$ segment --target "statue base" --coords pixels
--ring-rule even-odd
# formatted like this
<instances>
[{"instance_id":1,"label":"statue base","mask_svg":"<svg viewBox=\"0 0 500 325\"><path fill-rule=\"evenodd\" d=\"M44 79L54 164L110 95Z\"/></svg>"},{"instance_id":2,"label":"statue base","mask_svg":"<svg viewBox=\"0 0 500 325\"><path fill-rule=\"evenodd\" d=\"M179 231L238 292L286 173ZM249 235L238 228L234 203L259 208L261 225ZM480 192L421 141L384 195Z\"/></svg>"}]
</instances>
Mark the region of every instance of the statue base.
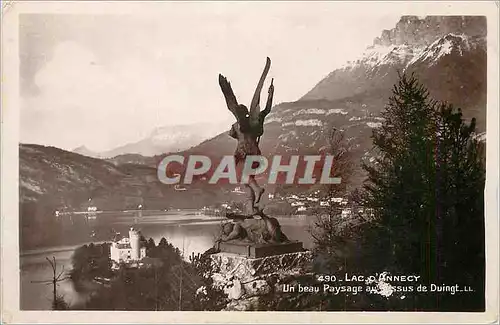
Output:
<instances>
[{"instance_id":1,"label":"statue base","mask_svg":"<svg viewBox=\"0 0 500 325\"><path fill-rule=\"evenodd\" d=\"M303 251L303 243L299 241L292 241L281 243L264 244L260 244L240 242L234 241L236 242L220 242L216 244L216 249L221 252L231 253L240 255L251 258L258 258L277 255L291 253L299 252Z\"/></svg>"},{"instance_id":2,"label":"statue base","mask_svg":"<svg viewBox=\"0 0 500 325\"><path fill-rule=\"evenodd\" d=\"M261 258L251 258L237 254L224 252L213 254L211 256L214 273L212 274L213 286L222 289L228 299L228 303L223 310L235 310L244 311L259 310L259 302L261 298L273 294L279 294L283 288L283 282L290 278L301 276L312 273L312 252L305 250L302 251L269 256Z\"/></svg>"}]
</instances>

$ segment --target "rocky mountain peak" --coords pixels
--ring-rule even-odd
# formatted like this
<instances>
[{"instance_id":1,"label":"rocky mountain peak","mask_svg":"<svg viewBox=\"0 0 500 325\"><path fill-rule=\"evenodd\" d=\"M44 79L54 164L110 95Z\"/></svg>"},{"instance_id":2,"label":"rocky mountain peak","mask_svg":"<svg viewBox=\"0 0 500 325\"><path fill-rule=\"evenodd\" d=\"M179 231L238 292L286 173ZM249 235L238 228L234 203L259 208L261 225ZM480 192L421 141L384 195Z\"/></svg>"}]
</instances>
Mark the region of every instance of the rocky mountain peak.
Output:
<instances>
[{"instance_id":1,"label":"rocky mountain peak","mask_svg":"<svg viewBox=\"0 0 500 325\"><path fill-rule=\"evenodd\" d=\"M420 47L432 44L436 39L444 36L450 33L461 34L465 34L472 37L486 37L486 31L484 27L486 24L486 18L483 16L428 16L424 18L420 18L416 16L403 16L392 30L383 30L381 36L374 40L373 45L391 46L392 45L407 45Z\"/></svg>"}]
</instances>

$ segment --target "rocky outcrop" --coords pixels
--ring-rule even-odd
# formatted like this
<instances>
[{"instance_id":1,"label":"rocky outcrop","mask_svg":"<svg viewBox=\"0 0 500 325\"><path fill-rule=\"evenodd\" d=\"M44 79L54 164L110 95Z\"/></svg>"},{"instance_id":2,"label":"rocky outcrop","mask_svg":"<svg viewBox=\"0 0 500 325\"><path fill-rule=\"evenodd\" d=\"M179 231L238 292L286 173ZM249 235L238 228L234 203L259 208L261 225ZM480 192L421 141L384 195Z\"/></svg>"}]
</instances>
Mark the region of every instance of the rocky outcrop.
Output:
<instances>
[{"instance_id":1,"label":"rocky outcrop","mask_svg":"<svg viewBox=\"0 0 500 325\"><path fill-rule=\"evenodd\" d=\"M465 34L473 37L477 36L486 37L486 17L482 16L428 16L422 19L416 16L403 16L392 30L383 30L381 36L376 38L373 43L375 45L380 45L384 46L397 45L428 46L438 38L442 37L450 33L461 34Z\"/></svg>"},{"instance_id":2,"label":"rocky outcrop","mask_svg":"<svg viewBox=\"0 0 500 325\"><path fill-rule=\"evenodd\" d=\"M470 55L475 56L486 54L486 17L462 16L431 16L421 19L415 16L403 16L393 29L384 31L359 57L347 62L344 66L331 72L328 76L319 82L312 90L302 97L302 100L317 100L321 99L334 100L359 95L370 98L376 93L384 92L386 99L398 78L398 72L416 72L418 76L425 75L430 66L438 65L443 60L454 62L462 61L464 57L471 61ZM440 82L439 86L426 85L437 100L446 100L468 109L471 105L454 99L461 93L456 91L450 96L440 97L438 92L448 88L446 83ZM474 69L473 78L469 78L471 84L484 90L482 69ZM445 73L459 77L465 73L457 67ZM444 66L433 72L435 78L439 79L442 74L442 70L448 67ZM376 110L371 111L376 114Z\"/></svg>"},{"instance_id":3,"label":"rocky outcrop","mask_svg":"<svg viewBox=\"0 0 500 325\"><path fill-rule=\"evenodd\" d=\"M312 253L308 251L300 252L270 256L262 258L251 259L240 255L225 253L219 253L211 255L212 263L217 272L212 274L213 286L224 291L229 301L224 310L237 310L242 311L259 310L259 303L261 298L272 293L280 293L283 281L297 276L301 276L310 272L312 267Z\"/></svg>"}]
</instances>

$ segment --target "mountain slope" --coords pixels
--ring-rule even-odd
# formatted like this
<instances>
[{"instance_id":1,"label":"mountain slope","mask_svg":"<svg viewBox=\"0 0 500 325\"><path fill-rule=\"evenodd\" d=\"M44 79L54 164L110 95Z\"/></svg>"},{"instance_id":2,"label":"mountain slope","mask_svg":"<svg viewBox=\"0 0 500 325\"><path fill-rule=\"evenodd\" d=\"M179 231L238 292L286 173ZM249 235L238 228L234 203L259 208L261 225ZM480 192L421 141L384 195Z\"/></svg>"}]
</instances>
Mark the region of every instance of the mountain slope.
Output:
<instances>
[{"instance_id":1,"label":"mountain slope","mask_svg":"<svg viewBox=\"0 0 500 325\"><path fill-rule=\"evenodd\" d=\"M179 191L173 186L168 186L159 182L156 167L132 164L114 164L105 160L88 157L53 147L29 144L19 144L19 211L20 245L21 249L32 249L44 246L61 245L60 239L62 235L88 240L87 227L84 215L67 216L59 220L56 216L56 211L64 213L77 211L84 212L91 205L96 207L100 211L114 211L135 210L140 203L143 209L150 210L177 208L202 208L216 202L223 202L231 199L232 194L217 187L200 188L194 185L188 187L183 191ZM107 217L118 217L119 213L115 215L107 213ZM72 222L68 227L67 221Z\"/></svg>"},{"instance_id":2,"label":"mountain slope","mask_svg":"<svg viewBox=\"0 0 500 325\"><path fill-rule=\"evenodd\" d=\"M434 99L446 100L461 108L466 119L476 117L480 136L484 138L486 119L486 21L484 17L428 17L424 19L408 16L402 18L393 29L384 31L358 58L331 72L298 101L275 105L266 119L265 132L259 144L264 155L316 154L327 147L329 130L336 128L345 132L355 170L350 188L361 185L365 176L360 166L362 161L372 159L372 131L381 125L382 119L378 116L388 101L393 85L398 81L398 72L415 73ZM147 209L182 208L195 208L222 202L241 201L241 197L231 191L235 186L209 185L204 182L195 182L178 190L173 186L162 185L158 180L156 167L165 153L180 150L182 155L199 154L211 156L213 169L223 155L232 155L236 145L235 140L228 135L232 120L211 129L198 126L160 128L147 138L106 153L95 153L84 147L75 149L79 154L51 147L21 144L19 148L20 175L19 181L22 246L30 247L45 243L53 237L51 220L55 210L85 210L89 197L99 210L129 209L141 204ZM303 187L291 186L286 191L303 191ZM266 191L273 192L272 186L265 185ZM87 156L103 157L112 159L95 159Z\"/></svg>"},{"instance_id":3,"label":"mountain slope","mask_svg":"<svg viewBox=\"0 0 500 325\"><path fill-rule=\"evenodd\" d=\"M41 200L55 207L61 207L65 206L77 209L90 198L95 198L98 204L109 209L118 207L122 208L127 205L127 198L139 197L145 189L151 198L163 196L161 184L157 179L155 169L141 166L134 166L130 169L130 165L117 166L104 160L89 157L55 148L37 145L21 144L19 148L20 176L19 180L20 202L37 201Z\"/></svg>"},{"instance_id":4,"label":"mountain slope","mask_svg":"<svg viewBox=\"0 0 500 325\"><path fill-rule=\"evenodd\" d=\"M428 88L435 99L446 100L462 108L465 118L477 117L479 132L485 132L486 102L486 23L484 17L428 17L424 19L403 16L394 29L385 32L370 45L360 58L332 72L298 101L276 105L266 119L265 132L259 144L264 155L316 154L326 147L329 130L335 128L345 131L345 137L352 151L352 158L357 167L352 187L359 186L365 177L359 166L364 159L371 159L371 137L373 129L379 127L382 121L379 115L390 96L392 87L397 81L398 71L415 73ZM219 200L228 200L225 190L193 183L185 192L175 191L172 186L165 186L158 181L155 167L164 155L157 155L147 159L147 165L137 165L143 161L140 155L135 154L118 157L108 162L79 155L54 148L30 145L20 145L20 188L21 202L42 200L58 206L62 205L79 206L90 197L100 198L100 205L110 208L127 206L139 198L145 198L151 206L208 204ZM213 158L213 167L225 155L232 155L236 144L226 131L183 152L182 155L203 154ZM177 137L169 133L174 128L166 128L152 134L152 138L172 139ZM231 122L219 128L229 130ZM163 148L161 152L175 151Z\"/></svg>"},{"instance_id":5,"label":"mountain slope","mask_svg":"<svg viewBox=\"0 0 500 325\"><path fill-rule=\"evenodd\" d=\"M397 71L403 71L414 63L417 58L427 57L429 52L443 44L438 41L449 34L463 35L464 38L479 39L486 37L486 18L479 16L429 16L423 19L413 16L403 16L393 29L383 31L380 37L377 37L359 58L348 62L341 68L333 71L300 99L325 99L334 100L377 89L391 89L397 76Z\"/></svg>"},{"instance_id":6,"label":"mountain slope","mask_svg":"<svg viewBox=\"0 0 500 325\"><path fill-rule=\"evenodd\" d=\"M134 209L140 204L146 209L189 208L200 208L211 203L227 199L227 193L216 187L184 186L187 190L183 191L176 190L175 186L162 184L158 179L156 166L148 166L128 163L116 164L105 160L88 157L57 148L31 144L19 144L19 198L21 207L27 204L35 203L48 209L42 218L50 218L56 210L80 211L86 210L89 200L100 210L115 210ZM20 215L23 216L23 208Z\"/></svg>"},{"instance_id":7,"label":"mountain slope","mask_svg":"<svg viewBox=\"0 0 500 325\"><path fill-rule=\"evenodd\" d=\"M352 187L361 185L364 175L359 166L362 159L370 159L371 137L373 128L379 127L382 120L379 115L391 94L392 88L398 79L398 72L415 73L419 79L429 90L432 97L437 100L445 100L462 109L465 118L477 117L478 132L484 132L486 123L486 21L484 17L428 17L421 19L411 16L405 16L399 21L394 29L382 32L359 58L332 72L298 101L276 105L266 119L265 133L261 140L260 146L264 155L278 154L317 153L326 145L328 130L334 127L344 131L353 153L353 161L357 167ZM214 157L232 153L235 147L235 141L224 133L185 152L185 154L208 154Z\"/></svg>"},{"instance_id":8,"label":"mountain slope","mask_svg":"<svg viewBox=\"0 0 500 325\"><path fill-rule=\"evenodd\" d=\"M221 132L223 126L226 122L222 123L200 123L188 125L179 125L159 127L154 129L151 134L139 141L123 145L108 151L100 152L95 152L90 150L83 145L73 150L73 152L91 157L109 159L124 155L126 156L121 158L117 161L126 161L127 155L131 154L140 155L148 157L164 153L185 150L200 143L205 140L210 138Z\"/></svg>"}]
</instances>

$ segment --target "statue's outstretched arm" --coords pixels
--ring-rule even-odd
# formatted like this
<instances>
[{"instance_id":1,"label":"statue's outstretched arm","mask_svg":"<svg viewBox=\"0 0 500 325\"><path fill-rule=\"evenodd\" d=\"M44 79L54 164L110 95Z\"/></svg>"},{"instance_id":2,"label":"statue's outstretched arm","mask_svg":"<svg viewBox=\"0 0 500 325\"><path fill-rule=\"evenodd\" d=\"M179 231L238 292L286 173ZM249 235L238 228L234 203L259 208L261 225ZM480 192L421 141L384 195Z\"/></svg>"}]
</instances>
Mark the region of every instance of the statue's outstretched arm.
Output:
<instances>
[{"instance_id":1,"label":"statue's outstretched arm","mask_svg":"<svg viewBox=\"0 0 500 325\"><path fill-rule=\"evenodd\" d=\"M268 97L265 109L261 112L260 111L259 118L262 124L266 116L270 113L272 106L274 92L273 79L271 80L271 84L268 91Z\"/></svg>"},{"instance_id":2,"label":"statue's outstretched arm","mask_svg":"<svg viewBox=\"0 0 500 325\"><path fill-rule=\"evenodd\" d=\"M266 63L266 64L257 86L252 99L250 106L250 118L254 121L258 121L259 117L260 107L259 108L260 98L260 94L263 87L264 82L270 68L271 62L270 58L268 57L267 56Z\"/></svg>"}]
</instances>

